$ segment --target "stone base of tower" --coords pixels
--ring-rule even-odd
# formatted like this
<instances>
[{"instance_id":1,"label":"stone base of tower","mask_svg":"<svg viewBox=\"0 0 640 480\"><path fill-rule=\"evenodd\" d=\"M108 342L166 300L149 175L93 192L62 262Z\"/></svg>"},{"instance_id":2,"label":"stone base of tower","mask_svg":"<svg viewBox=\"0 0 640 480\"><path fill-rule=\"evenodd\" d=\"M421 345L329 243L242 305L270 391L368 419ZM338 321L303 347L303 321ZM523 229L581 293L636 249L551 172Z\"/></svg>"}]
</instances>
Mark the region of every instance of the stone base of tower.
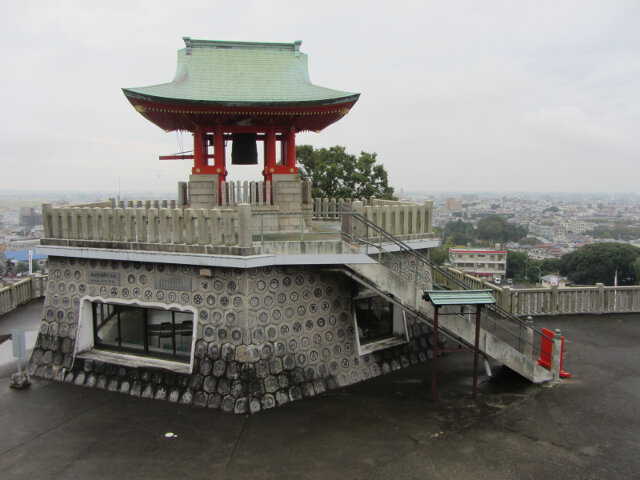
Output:
<instances>
[{"instance_id":1,"label":"stone base of tower","mask_svg":"<svg viewBox=\"0 0 640 480\"><path fill-rule=\"evenodd\" d=\"M255 217L252 222L253 231L257 231L261 228L267 232L276 231L284 232L300 230L302 218L307 226L310 222L310 218L313 208L310 183L301 181L299 174L273 174L270 182L221 182L219 175L211 174L190 175L187 193L183 194L183 183L179 183L180 204L195 209L211 209L216 208L233 209L240 203L250 203L253 211L261 213L272 213L272 217L264 214L262 219ZM309 214L308 218L300 216L300 212ZM285 215L291 213L296 215Z\"/></svg>"},{"instance_id":2,"label":"stone base of tower","mask_svg":"<svg viewBox=\"0 0 640 480\"><path fill-rule=\"evenodd\" d=\"M187 201L191 207L196 209L205 208L203 209L217 208L220 204L220 196L219 175L215 174L200 174L198 175L190 175L188 184L189 186L189 195Z\"/></svg>"},{"instance_id":3,"label":"stone base of tower","mask_svg":"<svg viewBox=\"0 0 640 480\"><path fill-rule=\"evenodd\" d=\"M29 367L30 375L142 397L220 409L229 412L252 413L364 380L427 360L429 353L429 329L406 316L407 337L381 350L365 353L360 345L354 306L356 287L346 276L323 267L285 266L240 269L123 261L90 260L65 257L50 257L50 276L40 331ZM164 355L157 347L171 345L152 321L159 312L165 315L176 314L172 328L175 336L173 356L169 348ZM143 334L124 330L125 318L133 311L143 311L146 324L138 326ZM123 310L121 329L112 339L103 328L104 322L113 321L118 309ZM121 342L120 347L95 345L105 337ZM182 325L191 325L191 331L183 330Z\"/></svg>"}]
</instances>

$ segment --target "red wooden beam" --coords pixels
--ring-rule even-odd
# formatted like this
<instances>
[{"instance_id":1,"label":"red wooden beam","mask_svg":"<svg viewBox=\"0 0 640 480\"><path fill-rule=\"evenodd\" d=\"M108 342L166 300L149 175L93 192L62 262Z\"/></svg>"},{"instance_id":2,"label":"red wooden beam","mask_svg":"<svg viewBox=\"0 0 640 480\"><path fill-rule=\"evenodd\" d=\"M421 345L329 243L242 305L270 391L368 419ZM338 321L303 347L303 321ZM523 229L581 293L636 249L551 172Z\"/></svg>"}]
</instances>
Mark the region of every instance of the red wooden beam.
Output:
<instances>
[{"instance_id":1,"label":"red wooden beam","mask_svg":"<svg viewBox=\"0 0 640 480\"><path fill-rule=\"evenodd\" d=\"M163 155L159 156L159 160L192 160L194 159L194 155L190 154L192 155Z\"/></svg>"}]
</instances>

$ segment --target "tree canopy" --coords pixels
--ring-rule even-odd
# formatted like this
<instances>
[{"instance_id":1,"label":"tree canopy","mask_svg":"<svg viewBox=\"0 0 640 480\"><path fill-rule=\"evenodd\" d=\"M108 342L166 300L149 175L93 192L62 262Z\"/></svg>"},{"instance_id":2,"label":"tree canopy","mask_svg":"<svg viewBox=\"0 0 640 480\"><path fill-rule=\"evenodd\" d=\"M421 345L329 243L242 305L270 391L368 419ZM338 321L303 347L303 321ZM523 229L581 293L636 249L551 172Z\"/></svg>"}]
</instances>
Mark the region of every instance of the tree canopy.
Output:
<instances>
[{"instance_id":1,"label":"tree canopy","mask_svg":"<svg viewBox=\"0 0 640 480\"><path fill-rule=\"evenodd\" d=\"M589 285L600 283L607 285L613 285L615 275L617 271L619 285L634 285L638 280L637 273L635 267L640 254L640 249L631 245L611 242L591 244L561 257L559 261L559 269L561 274L565 275L574 283Z\"/></svg>"},{"instance_id":2,"label":"tree canopy","mask_svg":"<svg viewBox=\"0 0 640 480\"><path fill-rule=\"evenodd\" d=\"M460 220L447 222L444 228L444 235L446 235L444 242L450 245L465 245L474 241L475 237L475 226L470 222L464 222L463 220L459 219Z\"/></svg>"},{"instance_id":3,"label":"tree canopy","mask_svg":"<svg viewBox=\"0 0 640 480\"><path fill-rule=\"evenodd\" d=\"M312 197L343 198L360 198L373 196L383 199L393 199L393 188L389 186L388 175L383 165L376 163L377 157L376 153L361 152L359 156L347 153L344 147L337 146L315 149L309 145L298 145L295 150L302 180L312 182Z\"/></svg>"},{"instance_id":4,"label":"tree canopy","mask_svg":"<svg viewBox=\"0 0 640 480\"><path fill-rule=\"evenodd\" d=\"M497 242L516 241L521 238L526 236L528 232L527 228L523 226L508 222L506 218L498 215L490 215L483 218L478 221L477 238Z\"/></svg>"}]
</instances>

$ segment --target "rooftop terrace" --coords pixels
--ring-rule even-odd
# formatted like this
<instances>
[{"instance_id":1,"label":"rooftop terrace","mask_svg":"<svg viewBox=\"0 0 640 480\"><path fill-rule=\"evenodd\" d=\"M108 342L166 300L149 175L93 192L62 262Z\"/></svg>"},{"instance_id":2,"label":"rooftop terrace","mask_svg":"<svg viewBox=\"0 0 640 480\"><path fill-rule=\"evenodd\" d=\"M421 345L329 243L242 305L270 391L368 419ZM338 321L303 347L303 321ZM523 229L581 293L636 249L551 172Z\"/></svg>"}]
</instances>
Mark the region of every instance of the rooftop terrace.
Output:
<instances>
[{"instance_id":1,"label":"rooftop terrace","mask_svg":"<svg viewBox=\"0 0 640 480\"><path fill-rule=\"evenodd\" d=\"M479 398L473 401L468 395L471 378L468 354L449 354L440 361L441 385L437 402L428 401L430 364L420 364L303 401L248 416L229 415L213 410L180 406L39 379L25 392L8 389L9 377L0 378L0 427L5 434L0 439L0 469L11 479L56 478L72 479L101 478L217 478L392 479L455 478L460 479L633 478L640 467L636 449L640 443L639 384L631 380L640 376L640 356L636 340L640 335L640 316L623 315L546 318L544 322L552 328L561 328L570 340L566 360L574 377L550 389L534 385L505 369L494 368L494 378L481 378ZM0 318L0 329L16 313Z\"/></svg>"}]
</instances>

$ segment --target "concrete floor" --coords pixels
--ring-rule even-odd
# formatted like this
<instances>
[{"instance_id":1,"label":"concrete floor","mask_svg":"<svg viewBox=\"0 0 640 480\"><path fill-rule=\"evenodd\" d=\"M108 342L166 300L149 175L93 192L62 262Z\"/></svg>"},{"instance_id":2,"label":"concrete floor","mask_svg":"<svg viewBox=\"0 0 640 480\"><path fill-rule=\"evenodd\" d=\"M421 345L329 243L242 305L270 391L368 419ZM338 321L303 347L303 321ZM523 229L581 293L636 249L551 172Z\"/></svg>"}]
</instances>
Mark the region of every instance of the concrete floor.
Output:
<instances>
[{"instance_id":1,"label":"concrete floor","mask_svg":"<svg viewBox=\"0 0 640 480\"><path fill-rule=\"evenodd\" d=\"M441 359L438 401L429 402L430 365L419 365L340 390L249 416L237 416L36 379L28 391L12 391L7 376L0 380L0 469L4 478L21 479L165 478L222 479L269 478L414 479L437 478L468 479L575 479L638 478L640 460L640 316L624 315L539 319L536 324L561 329L567 338L565 368L573 377L554 387L534 386L504 368L494 367L494 376L481 382L478 400L470 399L472 356L467 353L450 354ZM178 436L166 438L168 431Z\"/></svg>"}]
</instances>

